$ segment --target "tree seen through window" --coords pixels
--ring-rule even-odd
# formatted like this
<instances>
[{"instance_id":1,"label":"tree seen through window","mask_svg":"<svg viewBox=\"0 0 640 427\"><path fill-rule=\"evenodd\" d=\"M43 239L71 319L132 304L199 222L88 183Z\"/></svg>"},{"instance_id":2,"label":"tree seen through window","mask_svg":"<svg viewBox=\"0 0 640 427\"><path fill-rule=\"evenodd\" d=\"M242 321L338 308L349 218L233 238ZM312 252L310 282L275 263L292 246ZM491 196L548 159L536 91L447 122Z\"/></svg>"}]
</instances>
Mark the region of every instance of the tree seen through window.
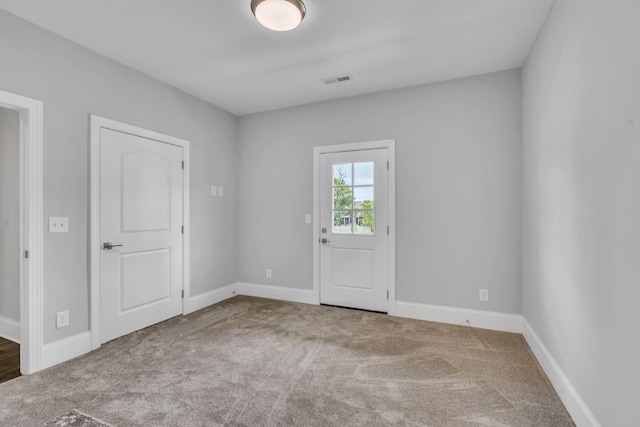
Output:
<instances>
[{"instance_id":1,"label":"tree seen through window","mask_svg":"<svg viewBox=\"0 0 640 427\"><path fill-rule=\"evenodd\" d=\"M374 234L374 220L373 179L373 162L364 163L333 165L333 233Z\"/></svg>"}]
</instances>

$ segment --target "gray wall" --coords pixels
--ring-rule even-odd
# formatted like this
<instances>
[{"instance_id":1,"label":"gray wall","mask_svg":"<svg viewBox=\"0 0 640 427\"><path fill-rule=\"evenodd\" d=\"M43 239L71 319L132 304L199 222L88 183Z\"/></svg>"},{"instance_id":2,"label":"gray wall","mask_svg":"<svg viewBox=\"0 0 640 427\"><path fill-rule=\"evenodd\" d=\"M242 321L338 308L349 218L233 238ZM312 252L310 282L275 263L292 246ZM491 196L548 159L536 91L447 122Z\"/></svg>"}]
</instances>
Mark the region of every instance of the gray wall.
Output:
<instances>
[{"instance_id":1,"label":"gray wall","mask_svg":"<svg viewBox=\"0 0 640 427\"><path fill-rule=\"evenodd\" d=\"M20 146L19 113L8 109L0 108L0 316L11 320L20 321L20 231L20 211L19 172Z\"/></svg>"},{"instance_id":2,"label":"gray wall","mask_svg":"<svg viewBox=\"0 0 640 427\"><path fill-rule=\"evenodd\" d=\"M304 214L312 212L313 146L396 138L397 166L397 300L521 314L521 90L519 69L492 74L246 116L240 119L239 160L239 281L312 289L312 227L304 224ZM490 289L490 303L479 303L478 288ZM265 268L273 268L273 279L265 279Z\"/></svg>"},{"instance_id":3,"label":"gray wall","mask_svg":"<svg viewBox=\"0 0 640 427\"><path fill-rule=\"evenodd\" d=\"M523 70L524 212L523 314L603 427L638 425L638 385L640 381L640 323L637 306L640 296L640 93L640 1L602 0L557 0Z\"/></svg>"},{"instance_id":4,"label":"gray wall","mask_svg":"<svg viewBox=\"0 0 640 427\"><path fill-rule=\"evenodd\" d=\"M89 114L94 114L175 136L191 141L191 253L192 293L197 294L235 282L237 253L236 238L237 181L236 168L237 119L228 113L79 46L0 10L0 89L41 100L44 104L44 219L53 216L69 216L69 234L45 234L44 239L44 329L45 344L88 330L88 304ZM55 330L55 312L70 309L70 327ZM225 197L211 198L209 189L210 185L225 185Z\"/></svg>"}]
</instances>

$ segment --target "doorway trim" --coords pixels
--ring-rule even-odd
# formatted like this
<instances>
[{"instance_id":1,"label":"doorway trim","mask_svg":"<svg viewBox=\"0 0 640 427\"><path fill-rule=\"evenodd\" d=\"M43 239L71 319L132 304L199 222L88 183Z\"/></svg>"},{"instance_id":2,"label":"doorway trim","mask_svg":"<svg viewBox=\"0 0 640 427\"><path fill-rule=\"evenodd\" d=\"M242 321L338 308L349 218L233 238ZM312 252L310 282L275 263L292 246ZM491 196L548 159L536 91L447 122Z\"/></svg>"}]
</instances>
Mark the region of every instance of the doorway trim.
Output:
<instances>
[{"instance_id":1,"label":"doorway trim","mask_svg":"<svg viewBox=\"0 0 640 427\"><path fill-rule=\"evenodd\" d=\"M90 319L91 347L94 351L101 346L100 325L100 276L101 233L100 235L101 213L100 207L101 189L100 129L104 128L117 131L181 147L183 151L183 223L184 227L183 240L183 287L182 314L186 314L185 302L190 298L190 145L189 141L91 114L90 119L90 155L91 159L90 168L91 191L90 234Z\"/></svg>"},{"instance_id":2,"label":"doorway trim","mask_svg":"<svg viewBox=\"0 0 640 427\"><path fill-rule=\"evenodd\" d=\"M20 369L23 374L30 374L41 370L43 349L43 182L43 102L0 90L0 106L18 112L20 120L20 252L22 261L20 265Z\"/></svg>"},{"instance_id":3,"label":"doorway trim","mask_svg":"<svg viewBox=\"0 0 640 427\"><path fill-rule=\"evenodd\" d=\"M379 149L387 149L389 162L388 185L388 218L390 228L389 232L388 253L389 260L388 279L389 298L388 303L388 315L395 315L396 311L395 303L396 299L395 267L396 229L396 205L395 182L395 139L341 144L314 147L313 154L313 272L313 294L316 299L315 303L320 305L320 230L321 226L320 219L320 159L322 154Z\"/></svg>"}]
</instances>

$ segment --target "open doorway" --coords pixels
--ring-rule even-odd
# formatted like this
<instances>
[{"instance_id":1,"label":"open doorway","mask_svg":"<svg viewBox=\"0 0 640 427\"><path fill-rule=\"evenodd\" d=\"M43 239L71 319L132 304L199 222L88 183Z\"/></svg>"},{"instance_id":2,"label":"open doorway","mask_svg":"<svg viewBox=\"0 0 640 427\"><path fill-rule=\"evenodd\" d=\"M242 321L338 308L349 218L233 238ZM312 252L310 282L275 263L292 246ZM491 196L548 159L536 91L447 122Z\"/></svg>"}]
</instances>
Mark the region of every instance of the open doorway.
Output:
<instances>
[{"instance_id":1,"label":"open doorway","mask_svg":"<svg viewBox=\"0 0 640 427\"><path fill-rule=\"evenodd\" d=\"M20 376L20 286L21 282L20 219L20 115L18 111L0 107L0 383Z\"/></svg>"}]
</instances>

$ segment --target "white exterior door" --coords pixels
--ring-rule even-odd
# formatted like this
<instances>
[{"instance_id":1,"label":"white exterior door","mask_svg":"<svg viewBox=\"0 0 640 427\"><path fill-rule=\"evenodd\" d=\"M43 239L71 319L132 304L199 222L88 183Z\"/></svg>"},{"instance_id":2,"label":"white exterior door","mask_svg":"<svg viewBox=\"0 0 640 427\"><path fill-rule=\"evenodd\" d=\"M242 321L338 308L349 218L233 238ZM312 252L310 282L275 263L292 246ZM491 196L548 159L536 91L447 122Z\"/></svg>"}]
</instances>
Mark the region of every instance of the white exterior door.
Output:
<instances>
[{"instance_id":1,"label":"white exterior door","mask_svg":"<svg viewBox=\"0 0 640 427\"><path fill-rule=\"evenodd\" d=\"M178 146L109 129L101 128L100 133L100 232L101 240L100 267L100 305L101 343L105 342L181 314L182 310L183 270L183 172L182 167L183 149Z\"/></svg>"},{"instance_id":2,"label":"white exterior door","mask_svg":"<svg viewBox=\"0 0 640 427\"><path fill-rule=\"evenodd\" d=\"M388 196L388 149L372 149L322 154L320 158L320 294L320 303L325 304L388 312L389 261L389 238L388 233L389 219Z\"/></svg>"}]
</instances>

